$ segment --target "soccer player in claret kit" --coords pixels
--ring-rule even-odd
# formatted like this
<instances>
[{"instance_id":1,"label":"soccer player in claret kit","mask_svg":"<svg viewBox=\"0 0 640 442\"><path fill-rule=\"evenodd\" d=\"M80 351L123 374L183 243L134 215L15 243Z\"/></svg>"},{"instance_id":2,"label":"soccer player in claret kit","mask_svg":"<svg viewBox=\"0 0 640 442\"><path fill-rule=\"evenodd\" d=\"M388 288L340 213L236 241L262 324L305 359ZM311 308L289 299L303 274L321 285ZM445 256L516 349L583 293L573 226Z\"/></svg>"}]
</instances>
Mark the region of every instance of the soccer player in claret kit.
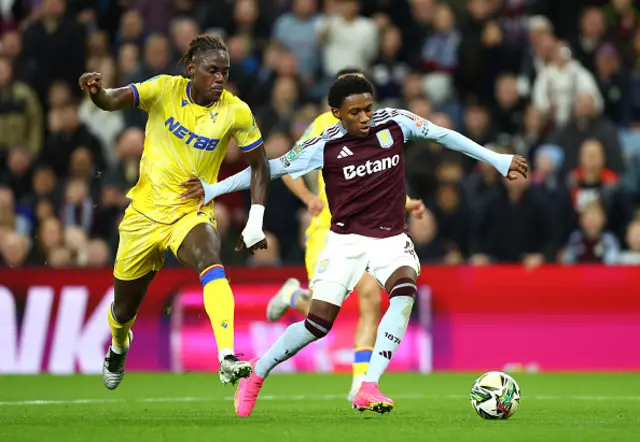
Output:
<instances>
[{"instance_id":1,"label":"soccer player in claret kit","mask_svg":"<svg viewBox=\"0 0 640 442\"><path fill-rule=\"evenodd\" d=\"M148 112L144 150L140 165L140 179L127 196L132 200L119 227L119 243L114 268L114 300L108 312L108 319L112 333L112 341L103 364L103 383L109 389L115 389L123 380L126 357L133 338L131 330L139 307L155 274L163 265L165 252L170 249L182 263L198 272L204 291L204 304L215 334L220 364L220 378L223 383L236 383L239 378L248 376L252 369L250 363L237 359L234 349L234 298L220 259L220 237L216 229L212 205L201 206L196 201L179 198L185 189L181 185L194 174L215 183L231 137L244 153L251 170L251 210L237 250L246 247L251 251L267 247L262 222L269 182L269 168L260 133L248 105L224 89L229 74L230 64L226 46L219 37L203 35L193 40L182 61L189 77L160 75L143 82L115 89L102 89L100 73L85 73L79 78L80 89L88 91L93 102L102 110L113 111L136 107Z\"/></svg>"},{"instance_id":2,"label":"soccer player in claret kit","mask_svg":"<svg viewBox=\"0 0 640 442\"><path fill-rule=\"evenodd\" d=\"M386 108L374 112L374 88L366 78L351 75L335 80L329 92L329 104L334 115L341 122L325 130L323 134L296 146L286 154L269 162L272 179L288 173L294 178L322 167L332 219L326 246L322 253L312 282L313 298L307 319L291 325L262 358L251 360L254 370L248 378L241 379L234 400L237 414L242 417L250 416L264 381L275 366L290 358L307 345L325 336L330 330L343 302L365 271L369 272L390 295L390 305L379 325L372 357L364 381L352 402L353 408L383 413L391 411L395 403L379 391L378 383L405 334L416 294L416 280L421 268L411 240L405 233L405 176L402 144L411 139L423 139L436 141L449 148L490 164L510 180L526 178L528 166L523 157L495 153L478 145L457 132L439 127L411 112ZM190 197L204 196L204 203L219 195L248 188L252 171L247 169L219 183L209 184L204 180L191 180Z\"/></svg>"},{"instance_id":3,"label":"soccer player in claret kit","mask_svg":"<svg viewBox=\"0 0 640 442\"><path fill-rule=\"evenodd\" d=\"M354 338L355 344L352 385L347 398L350 402L359 389L368 368L376 337L377 328L380 318L381 288L373 277L365 272L355 287L359 303L359 317ZM322 174L318 174L317 182L318 194L314 195L306 186L302 177L293 180L288 174L282 177L288 188L310 208L314 205L317 211L305 232L305 264L309 281L313 280L319 258L325 247L327 235L331 227L331 215L328 205ZM267 307L267 318L273 322L283 316L288 309L292 308L306 316L309 311L313 290L301 288L300 282L294 278L289 278L278 292L270 301ZM325 130L340 121L329 111L318 116L307 129L297 144L301 144L308 139L322 135ZM424 214L425 208L421 200L413 200L407 197L405 210L418 218ZM362 72L353 68L347 68L337 72L336 79L348 75L365 76Z\"/></svg>"}]
</instances>

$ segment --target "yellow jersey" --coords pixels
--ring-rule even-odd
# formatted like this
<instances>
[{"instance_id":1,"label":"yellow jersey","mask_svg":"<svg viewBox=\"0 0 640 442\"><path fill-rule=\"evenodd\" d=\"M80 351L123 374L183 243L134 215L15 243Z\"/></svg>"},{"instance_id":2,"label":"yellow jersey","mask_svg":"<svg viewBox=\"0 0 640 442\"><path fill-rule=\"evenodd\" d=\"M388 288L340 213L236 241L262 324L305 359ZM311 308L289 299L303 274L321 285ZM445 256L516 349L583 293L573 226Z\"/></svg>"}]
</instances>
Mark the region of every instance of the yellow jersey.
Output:
<instances>
[{"instance_id":1,"label":"yellow jersey","mask_svg":"<svg viewBox=\"0 0 640 442\"><path fill-rule=\"evenodd\" d=\"M323 202L324 207L321 213L312 218L308 229L323 228L329 229L331 225L331 215L326 194L324 181L321 170L318 174L318 198ZM328 128L339 122L339 120L333 116L332 112L325 112L316 118L301 137L296 144L300 144L308 139L319 136Z\"/></svg>"},{"instance_id":2,"label":"yellow jersey","mask_svg":"<svg viewBox=\"0 0 640 442\"><path fill-rule=\"evenodd\" d=\"M196 104L191 97L191 80L180 76L161 75L128 86L133 90L136 106L148 113L143 154L141 159L139 180L127 195L134 209L154 221L165 224L171 224L187 214L195 211L199 202L195 200L183 200L178 197L186 190L180 185L194 175L210 183L217 182L220 167L232 136L243 153L259 147L262 143L262 136L248 105L225 90L219 100L207 107ZM201 210L213 218L213 202Z\"/></svg>"}]
</instances>

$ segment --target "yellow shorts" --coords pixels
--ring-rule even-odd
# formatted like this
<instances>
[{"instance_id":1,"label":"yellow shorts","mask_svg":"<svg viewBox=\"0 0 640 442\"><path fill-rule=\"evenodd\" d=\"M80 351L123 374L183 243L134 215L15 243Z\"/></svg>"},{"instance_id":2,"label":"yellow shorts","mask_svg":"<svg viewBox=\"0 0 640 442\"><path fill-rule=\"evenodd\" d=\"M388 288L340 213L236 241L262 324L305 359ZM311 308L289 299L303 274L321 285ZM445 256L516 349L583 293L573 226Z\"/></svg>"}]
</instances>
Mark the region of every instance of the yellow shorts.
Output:
<instances>
[{"instance_id":1,"label":"yellow shorts","mask_svg":"<svg viewBox=\"0 0 640 442\"><path fill-rule=\"evenodd\" d=\"M159 270L163 265L166 250L170 250L177 256L178 249L186 236L197 224L208 223L216 227L215 221L206 214L194 212L186 215L170 225L158 223L148 218L136 210L131 205L126 209L124 217L119 227L119 243L113 273L115 278L126 281L138 279L153 271Z\"/></svg>"},{"instance_id":2,"label":"yellow shorts","mask_svg":"<svg viewBox=\"0 0 640 442\"><path fill-rule=\"evenodd\" d=\"M329 228L321 227L307 230L305 244L305 264L308 276L308 281L312 281L316 268L321 253L324 249L326 244L326 238L327 234L330 230Z\"/></svg>"}]
</instances>

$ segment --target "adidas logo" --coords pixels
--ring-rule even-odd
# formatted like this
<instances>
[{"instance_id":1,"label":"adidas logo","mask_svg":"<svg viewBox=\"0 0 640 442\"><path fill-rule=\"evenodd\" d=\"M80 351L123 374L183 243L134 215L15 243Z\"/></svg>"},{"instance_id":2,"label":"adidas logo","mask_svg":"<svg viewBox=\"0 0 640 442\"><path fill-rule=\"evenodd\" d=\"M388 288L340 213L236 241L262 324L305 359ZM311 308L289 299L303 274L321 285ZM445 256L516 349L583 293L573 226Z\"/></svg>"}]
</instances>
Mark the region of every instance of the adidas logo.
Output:
<instances>
[{"instance_id":1,"label":"adidas logo","mask_svg":"<svg viewBox=\"0 0 640 442\"><path fill-rule=\"evenodd\" d=\"M354 155L353 153L348 147L344 146L343 147L340 153L337 157L339 159Z\"/></svg>"},{"instance_id":2,"label":"adidas logo","mask_svg":"<svg viewBox=\"0 0 640 442\"><path fill-rule=\"evenodd\" d=\"M379 354L380 355L390 360L391 360L392 356L392 352L390 351L380 351Z\"/></svg>"}]
</instances>

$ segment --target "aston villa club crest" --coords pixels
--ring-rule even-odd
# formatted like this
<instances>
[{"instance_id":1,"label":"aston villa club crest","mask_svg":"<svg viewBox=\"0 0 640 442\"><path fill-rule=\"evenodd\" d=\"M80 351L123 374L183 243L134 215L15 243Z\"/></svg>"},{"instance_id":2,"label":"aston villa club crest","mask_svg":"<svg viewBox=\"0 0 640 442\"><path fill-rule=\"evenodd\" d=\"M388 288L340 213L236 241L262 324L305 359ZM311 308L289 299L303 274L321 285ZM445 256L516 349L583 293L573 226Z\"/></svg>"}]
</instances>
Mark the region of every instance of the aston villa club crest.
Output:
<instances>
[{"instance_id":1,"label":"aston villa club crest","mask_svg":"<svg viewBox=\"0 0 640 442\"><path fill-rule=\"evenodd\" d=\"M379 143L382 148L390 148L393 144L393 139L389 129L386 129L376 133Z\"/></svg>"}]
</instances>

